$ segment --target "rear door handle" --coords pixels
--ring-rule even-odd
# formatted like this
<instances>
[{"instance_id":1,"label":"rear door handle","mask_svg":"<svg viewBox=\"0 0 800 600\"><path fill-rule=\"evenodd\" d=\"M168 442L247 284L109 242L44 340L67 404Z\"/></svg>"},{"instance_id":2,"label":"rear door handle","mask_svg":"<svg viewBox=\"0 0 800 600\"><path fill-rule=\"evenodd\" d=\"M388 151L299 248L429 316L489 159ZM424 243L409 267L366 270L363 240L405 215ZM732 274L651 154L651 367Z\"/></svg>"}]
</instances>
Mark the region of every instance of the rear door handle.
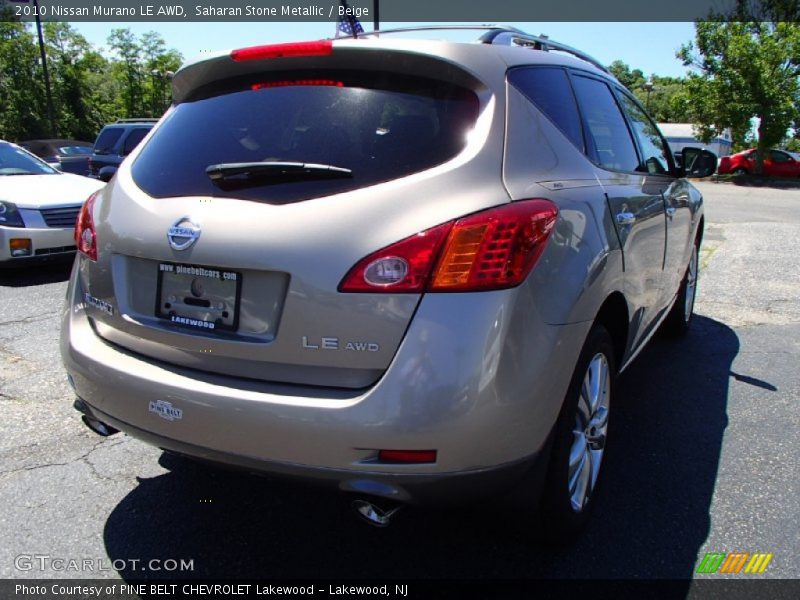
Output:
<instances>
[{"instance_id":1,"label":"rear door handle","mask_svg":"<svg viewBox=\"0 0 800 600\"><path fill-rule=\"evenodd\" d=\"M616 215L617 223L620 225L631 225L636 221L636 217L633 213L629 212L621 212Z\"/></svg>"}]
</instances>

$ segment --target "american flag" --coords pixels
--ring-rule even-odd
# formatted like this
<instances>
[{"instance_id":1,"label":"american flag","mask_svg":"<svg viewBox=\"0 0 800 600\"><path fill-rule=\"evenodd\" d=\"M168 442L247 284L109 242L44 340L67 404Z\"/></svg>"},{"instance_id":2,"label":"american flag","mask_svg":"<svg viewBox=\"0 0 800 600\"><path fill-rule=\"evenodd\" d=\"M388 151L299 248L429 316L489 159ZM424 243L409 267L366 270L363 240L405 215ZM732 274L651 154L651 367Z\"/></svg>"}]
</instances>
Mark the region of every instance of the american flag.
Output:
<instances>
[{"instance_id":1,"label":"american flag","mask_svg":"<svg viewBox=\"0 0 800 600\"><path fill-rule=\"evenodd\" d=\"M361 24L357 18L351 14L347 14L339 16L337 25L336 38L341 34L355 37L360 33L365 32ZM348 0L340 0L340 5L346 9L351 9L347 1Z\"/></svg>"}]
</instances>

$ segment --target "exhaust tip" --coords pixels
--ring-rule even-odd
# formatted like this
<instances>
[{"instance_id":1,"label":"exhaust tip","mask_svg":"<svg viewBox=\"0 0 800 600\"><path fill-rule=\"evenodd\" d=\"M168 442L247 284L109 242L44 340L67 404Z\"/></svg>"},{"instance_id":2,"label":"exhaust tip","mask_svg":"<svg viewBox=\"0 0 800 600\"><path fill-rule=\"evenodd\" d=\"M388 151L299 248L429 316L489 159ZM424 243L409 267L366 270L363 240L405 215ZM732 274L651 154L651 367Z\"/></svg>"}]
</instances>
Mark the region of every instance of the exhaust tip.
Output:
<instances>
[{"instance_id":1,"label":"exhaust tip","mask_svg":"<svg viewBox=\"0 0 800 600\"><path fill-rule=\"evenodd\" d=\"M95 433L103 437L107 437L119 432L120 431L102 422L87 416L88 415L82 415L82 420L87 427Z\"/></svg>"},{"instance_id":2,"label":"exhaust tip","mask_svg":"<svg viewBox=\"0 0 800 600\"><path fill-rule=\"evenodd\" d=\"M370 525L375 527L382 528L388 527L391 523L392 517L404 507L401 504L389 509L384 509L367 500L359 499L352 502L351 506L358 516L361 519Z\"/></svg>"}]
</instances>

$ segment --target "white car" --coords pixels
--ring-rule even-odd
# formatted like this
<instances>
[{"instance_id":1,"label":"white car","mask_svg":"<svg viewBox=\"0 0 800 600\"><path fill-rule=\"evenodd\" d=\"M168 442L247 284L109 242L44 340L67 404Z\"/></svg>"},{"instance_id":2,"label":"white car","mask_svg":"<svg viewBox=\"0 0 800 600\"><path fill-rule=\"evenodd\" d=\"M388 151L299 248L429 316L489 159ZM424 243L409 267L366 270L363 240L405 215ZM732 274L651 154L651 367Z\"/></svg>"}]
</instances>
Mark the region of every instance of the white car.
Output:
<instances>
[{"instance_id":1,"label":"white car","mask_svg":"<svg viewBox=\"0 0 800 600\"><path fill-rule=\"evenodd\" d=\"M0 268L62 257L67 258L75 254L74 228L77 216L84 201L105 184L91 178L60 172L40 159L14 144L0 140Z\"/></svg>"}]
</instances>

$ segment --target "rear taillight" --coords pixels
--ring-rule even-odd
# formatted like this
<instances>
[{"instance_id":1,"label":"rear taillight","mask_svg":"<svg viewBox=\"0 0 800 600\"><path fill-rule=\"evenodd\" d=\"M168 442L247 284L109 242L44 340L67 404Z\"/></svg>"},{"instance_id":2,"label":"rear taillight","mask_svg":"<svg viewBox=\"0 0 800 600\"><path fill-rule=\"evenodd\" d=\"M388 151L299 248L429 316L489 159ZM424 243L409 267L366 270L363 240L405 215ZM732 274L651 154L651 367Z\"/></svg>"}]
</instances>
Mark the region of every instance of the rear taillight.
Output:
<instances>
[{"instance_id":1,"label":"rear taillight","mask_svg":"<svg viewBox=\"0 0 800 600\"><path fill-rule=\"evenodd\" d=\"M343 292L361 292L418 293L424 291L476 291L509 288L522 283L541 255L557 217L557 208L550 200L534 199L516 202L488 210L437 226L385 248L362 259L346 276L338 288Z\"/></svg>"},{"instance_id":2,"label":"rear taillight","mask_svg":"<svg viewBox=\"0 0 800 600\"><path fill-rule=\"evenodd\" d=\"M75 229L75 240L78 251L93 261L97 261L97 246L96 233L92 215L95 198L99 192L95 192L84 203L79 213Z\"/></svg>"},{"instance_id":3,"label":"rear taillight","mask_svg":"<svg viewBox=\"0 0 800 600\"><path fill-rule=\"evenodd\" d=\"M405 239L364 258L350 271L339 286L339 292L371 292L390 291L394 293L418 293L424 290L439 251L454 222L448 222Z\"/></svg>"},{"instance_id":4,"label":"rear taillight","mask_svg":"<svg viewBox=\"0 0 800 600\"><path fill-rule=\"evenodd\" d=\"M264 45L233 50L230 55L233 60L239 62L251 60L270 59L288 57L325 56L332 54L332 42L329 40L322 40L318 41L302 42Z\"/></svg>"}]
</instances>

